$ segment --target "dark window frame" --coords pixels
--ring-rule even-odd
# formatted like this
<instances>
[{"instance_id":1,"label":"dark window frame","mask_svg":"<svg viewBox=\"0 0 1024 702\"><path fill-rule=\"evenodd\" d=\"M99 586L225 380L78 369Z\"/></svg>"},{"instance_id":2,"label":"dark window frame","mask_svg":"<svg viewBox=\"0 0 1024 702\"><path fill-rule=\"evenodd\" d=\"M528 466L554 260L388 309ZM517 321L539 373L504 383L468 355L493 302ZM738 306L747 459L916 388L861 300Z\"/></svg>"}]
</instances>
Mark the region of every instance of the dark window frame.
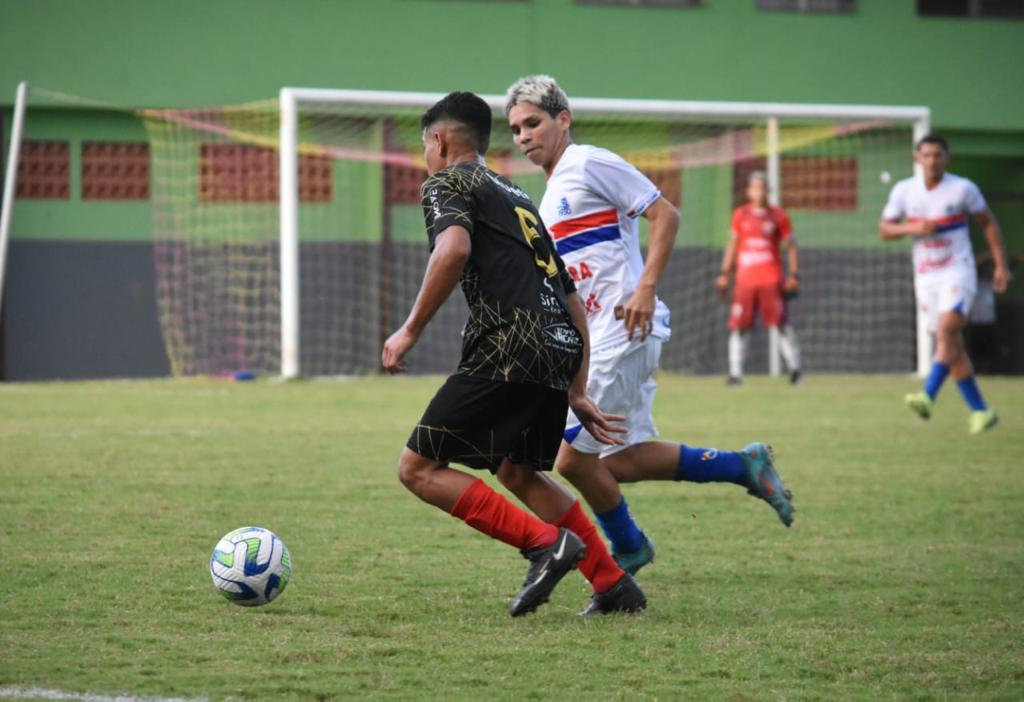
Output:
<instances>
[{"instance_id":1,"label":"dark window frame","mask_svg":"<svg viewBox=\"0 0 1024 702\"><path fill-rule=\"evenodd\" d=\"M788 12L811 15L851 15L857 13L857 0L755 0L755 6L758 11L773 12Z\"/></svg>"},{"instance_id":2,"label":"dark window frame","mask_svg":"<svg viewBox=\"0 0 1024 702\"><path fill-rule=\"evenodd\" d=\"M603 7L631 7L654 8L689 9L695 9L703 7L704 0L575 0L576 5Z\"/></svg>"},{"instance_id":3,"label":"dark window frame","mask_svg":"<svg viewBox=\"0 0 1024 702\"><path fill-rule=\"evenodd\" d=\"M915 4L917 15L924 18L946 18L969 19L998 20L1024 20L1024 3L1018 2L1011 12L995 10L996 5L1010 5L1004 0L944 0L938 3L934 0L917 0ZM942 4L946 7L937 7Z\"/></svg>"}]
</instances>

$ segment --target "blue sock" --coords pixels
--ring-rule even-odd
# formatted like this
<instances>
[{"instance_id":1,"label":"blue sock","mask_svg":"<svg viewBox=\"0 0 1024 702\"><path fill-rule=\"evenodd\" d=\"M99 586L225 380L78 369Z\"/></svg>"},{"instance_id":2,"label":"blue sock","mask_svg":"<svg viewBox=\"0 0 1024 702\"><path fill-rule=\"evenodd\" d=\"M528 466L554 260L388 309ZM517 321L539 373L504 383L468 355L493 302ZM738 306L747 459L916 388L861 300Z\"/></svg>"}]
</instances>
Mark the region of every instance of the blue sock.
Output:
<instances>
[{"instance_id":1,"label":"blue sock","mask_svg":"<svg viewBox=\"0 0 1024 702\"><path fill-rule=\"evenodd\" d=\"M681 444L679 462L675 480L679 481L702 482L729 482L745 486L747 482L746 466L739 452L725 451L720 451L716 449L692 448Z\"/></svg>"},{"instance_id":2,"label":"blue sock","mask_svg":"<svg viewBox=\"0 0 1024 702\"><path fill-rule=\"evenodd\" d=\"M987 405L984 400L977 385L974 374L958 381L957 385L967 405L974 411L983 411L988 409Z\"/></svg>"},{"instance_id":3,"label":"blue sock","mask_svg":"<svg viewBox=\"0 0 1024 702\"><path fill-rule=\"evenodd\" d=\"M939 390L949 373L949 366L944 363L934 361L929 374L925 381L924 388L924 392L928 395L930 399L934 400Z\"/></svg>"},{"instance_id":4,"label":"blue sock","mask_svg":"<svg viewBox=\"0 0 1024 702\"><path fill-rule=\"evenodd\" d=\"M640 549L644 542L644 537L629 512L628 505L624 497L616 508L607 512L595 515L598 523L613 546L613 551L619 553L631 553Z\"/></svg>"}]
</instances>

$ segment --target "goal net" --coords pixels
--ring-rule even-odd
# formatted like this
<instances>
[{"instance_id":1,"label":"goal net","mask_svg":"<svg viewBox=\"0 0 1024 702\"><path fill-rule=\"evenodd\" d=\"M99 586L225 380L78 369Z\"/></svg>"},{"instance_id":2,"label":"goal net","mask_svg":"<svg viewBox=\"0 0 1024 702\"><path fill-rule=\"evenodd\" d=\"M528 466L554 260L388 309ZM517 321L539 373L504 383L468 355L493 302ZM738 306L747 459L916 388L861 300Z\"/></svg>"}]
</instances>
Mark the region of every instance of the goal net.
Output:
<instances>
[{"instance_id":1,"label":"goal net","mask_svg":"<svg viewBox=\"0 0 1024 702\"><path fill-rule=\"evenodd\" d=\"M428 254L418 191L424 177L419 115L438 95L285 89L280 100L213 109L144 111L151 142L153 214L160 317L167 348L176 375L227 374L239 371L309 376L376 372L382 342L403 320L416 295ZM911 143L927 122L926 109L593 100L575 100L573 140L615 150L647 174L683 214L676 249L658 291L672 311L673 338L663 351L662 368L697 373L725 373L728 307L714 288L733 209L741 203L750 171L766 170L775 199L789 212L800 249L801 291L788 310L801 342L805 368L811 372L910 372L917 366L917 338L910 263L905 244L882 244L876 235L880 213L893 182L912 174ZM444 306L409 359L411 372L448 372L457 364L466 307L457 293ZM546 185L542 171L517 154L498 97L491 97L496 112L488 165L517 182L538 202ZM772 366L766 333L754 334L747 368L754 373Z\"/></svg>"}]
</instances>

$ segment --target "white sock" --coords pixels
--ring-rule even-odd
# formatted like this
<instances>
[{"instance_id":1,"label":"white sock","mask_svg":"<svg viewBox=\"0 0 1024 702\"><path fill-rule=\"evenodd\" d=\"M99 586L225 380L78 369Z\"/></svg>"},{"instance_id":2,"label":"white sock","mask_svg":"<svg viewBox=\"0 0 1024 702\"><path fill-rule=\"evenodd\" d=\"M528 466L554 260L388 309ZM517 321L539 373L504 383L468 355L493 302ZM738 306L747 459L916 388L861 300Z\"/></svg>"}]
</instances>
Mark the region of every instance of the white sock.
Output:
<instances>
[{"instance_id":1,"label":"white sock","mask_svg":"<svg viewBox=\"0 0 1024 702\"><path fill-rule=\"evenodd\" d=\"M790 372L797 371L801 369L801 355L794 329L790 325L786 325L780 330L779 349L784 360Z\"/></svg>"},{"instance_id":2,"label":"white sock","mask_svg":"<svg viewBox=\"0 0 1024 702\"><path fill-rule=\"evenodd\" d=\"M729 376L739 378L743 376L743 364L746 351L746 343L747 341L745 332L738 330L732 330L729 337L728 344L729 368Z\"/></svg>"}]
</instances>

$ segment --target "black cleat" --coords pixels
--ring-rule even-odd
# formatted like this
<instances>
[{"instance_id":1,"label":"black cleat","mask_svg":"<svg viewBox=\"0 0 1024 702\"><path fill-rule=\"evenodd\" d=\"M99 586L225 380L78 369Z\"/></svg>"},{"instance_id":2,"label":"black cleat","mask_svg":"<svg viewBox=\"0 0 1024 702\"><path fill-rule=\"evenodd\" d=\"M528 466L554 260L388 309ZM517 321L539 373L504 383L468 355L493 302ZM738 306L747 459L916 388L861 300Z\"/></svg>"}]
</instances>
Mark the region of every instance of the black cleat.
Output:
<instances>
[{"instance_id":1,"label":"black cleat","mask_svg":"<svg viewBox=\"0 0 1024 702\"><path fill-rule=\"evenodd\" d=\"M743 381L741 377L735 376L728 376L726 383L729 386L737 386L742 385Z\"/></svg>"},{"instance_id":2,"label":"black cleat","mask_svg":"<svg viewBox=\"0 0 1024 702\"><path fill-rule=\"evenodd\" d=\"M580 612L580 616L591 616L619 612L635 613L645 609L647 605L647 597L636 581L627 573L609 590L603 593L594 593L588 606Z\"/></svg>"},{"instance_id":3,"label":"black cleat","mask_svg":"<svg viewBox=\"0 0 1024 702\"><path fill-rule=\"evenodd\" d=\"M522 589L511 602L509 612L512 617L522 616L534 611L548 600L551 593L560 580L569 572L577 567L578 562L585 557L586 547L580 538L570 530L561 528L554 544L546 548L537 548L522 552L524 557L531 561L529 569Z\"/></svg>"},{"instance_id":4,"label":"black cleat","mask_svg":"<svg viewBox=\"0 0 1024 702\"><path fill-rule=\"evenodd\" d=\"M802 381L802 372L798 369L791 372L789 381L791 385L799 385Z\"/></svg>"}]
</instances>

